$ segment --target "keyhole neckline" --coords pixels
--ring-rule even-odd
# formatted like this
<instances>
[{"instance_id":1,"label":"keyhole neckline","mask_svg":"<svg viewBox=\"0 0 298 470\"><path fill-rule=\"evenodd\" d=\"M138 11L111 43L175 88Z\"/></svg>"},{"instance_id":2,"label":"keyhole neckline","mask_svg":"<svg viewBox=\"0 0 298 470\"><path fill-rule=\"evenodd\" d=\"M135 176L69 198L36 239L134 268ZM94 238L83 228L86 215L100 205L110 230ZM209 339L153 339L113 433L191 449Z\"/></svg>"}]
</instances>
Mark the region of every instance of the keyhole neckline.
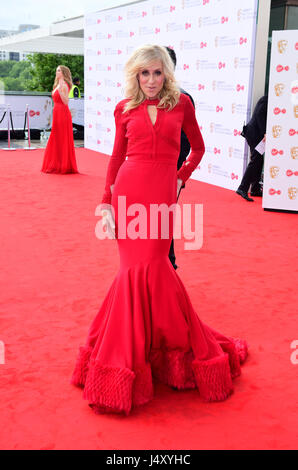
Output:
<instances>
[{"instance_id":1,"label":"keyhole neckline","mask_svg":"<svg viewBox=\"0 0 298 470\"><path fill-rule=\"evenodd\" d=\"M150 99L146 98L143 102L145 104L148 106L148 105L152 105L154 106L158 104L159 104L160 100L161 99Z\"/></svg>"}]
</instances>

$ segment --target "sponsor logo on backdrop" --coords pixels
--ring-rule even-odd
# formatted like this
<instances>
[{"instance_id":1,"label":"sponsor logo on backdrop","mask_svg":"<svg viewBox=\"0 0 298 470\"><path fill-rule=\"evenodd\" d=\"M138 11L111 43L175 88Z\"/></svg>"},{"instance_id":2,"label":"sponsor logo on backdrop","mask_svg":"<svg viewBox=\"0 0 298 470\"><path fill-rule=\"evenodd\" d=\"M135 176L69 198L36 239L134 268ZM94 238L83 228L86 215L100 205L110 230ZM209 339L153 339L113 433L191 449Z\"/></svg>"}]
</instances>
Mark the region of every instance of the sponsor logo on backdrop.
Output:
<instances>
[{"instance_id":1,"label":"sponsor logo on backdrop","mask_svg":"<svg viewBox=\"0 0 298 470\"><path fill-rule=\"evenodd\" d=\"M290 69L290 67L288 65L284 66L279 64L278 66L277 64L276 70L279 74L280 73L284 71L288 72Z\"/></svg>"},{"instance_id":2,"label":"sponsor logo on backdrop","mask_svg":"<svg viewBox=\"0 0 298 470\"><path fill-rule=\"evenodd\" d=\"M114 55L118 55L122 54L122 50L120 49L114 48L108 47L110 48L105 48L105 55L107 56Z\"/></svg>"},{"instance_id":3,"label":"sponsor logo on backdrop","mask_svg":"<svg viewBox=\"0 0 298 470\"><path fill-rule=\"evenodd\" d=\"M180 50L187 50L200 49L200 45L199 42L185 41L181 41L180 44Z\"/></svg>"},{"instance_id":4,"label":"sponsor logo on backdrop","mask_svg":"<svg viewBox=\"0 0 298 470\"><path fill-rule=\"evenodd\" d=\"M148 13L146 12L148 11L140 10L130 10L130 8L127 12L127 18L128 20L132 20L142 18L146 18Z\"/></svg>"},{"instance_id":5,"label":"sponsor logo on backdrop","mask_svg":"<svg viewBox=\"0 0 298 470\"><path fill-rule=\"evenodd\" d=\"M285 87L286 86L282 83L279 83L274 86L275 93L277 97L281 96L283 94Z\"/></svg>"},{"instance_id":6,"label":"sponsor logo on backdrop","mask_svg":"<svg viewBox=\"0 0 298 470\"><path fill-rule=\"evenodd\" d=\"M86 26L94 26L96 23L96 19L91 17L87 17L86 20Z\"/></svg>"},{"instance_id":7,"label":"sponsor logo on backdrop","mask_svg":"<svg viewBox=\"0 0 298 470\"><path fill-rule=\"evenodd\" d=\"M294 176L298 176L298 171L288 170L286 172L286 176L289 177Z\"/></svg>"},{"instance_id":8,"label":"sponsor logo on backdrop","mask_svg":"<svg viewBox=\"0 0 298 470\"><path fill-rule=\"evenodd\" d=\"M281 109L277 107L273 110L274 115L279 115L280 113L282 114L286 114L287 110L285 108Z\"/></svg>"},{"instance_id":9,"label":"sponsor logo on backdrop","mask_svg":"<svg viewBox=\"0 0 298 470\"><path fill-rule=\"evenodd\" d=\"M273 138L277 139L278 138L281 136L282 132L282 127L279 125L274 125L272 128L272 132Z\"/></svg>"},{"instance_id":10,"label":"sponsor logo on backdrop","mask_svg":"<svg viewBox=\"0 0 298 470\"><path fill-rule=\"evenodd\" d=\"M156 15L168 14L169 12L172 13L176 11L176 6L170 6L166 5L168 6L153 6L152 10L152 14L155 16Z\"/></svg>"},{"instance_id":11,"label":"sponsor logo on backdrop","mask_svg":"<svg viewBox=\"0 0 298 470\"><path fill-rule=\"evenodd\" d=\"M281 195L282 193L282 191L281 190L277 190L273 188L270 188L269 190L269 194L270 196Z\"/></svg>"},{"instance_id":12,"label":"sponsor logo on backdrop","mask_svg":"<svg viewBox=\"0 0 298 470\"><path fill-rule=\"evenodd\" d=\"M239 44L241 45L245 45L249 42L248 41L246 37L240 37L239 40Z\"/></svg>"},{"instance_id":13,"label":"sponsor logo on backdrop","mask_svg":"<svg viewBox=\"0 0 298 470\"><path fill-rule=\"evenodd\" d=\"M31 117L40 116L40 111L35 111L30 109L29 112L29 116Z\"/></svg>"},{"instance_id":14,"label":"sponsor logo on backdrop","mask_svg":"<svg viewBox=\"0 0 298 470\"><path fill-rule=\"evenodd\" d=\"M187 9L196 7L201 6L209 6L210 2L210 0L182 0L182 7L183 9ZM222 0L217 0L220 1Z\"/></svg>"},{"instance_id":15,"label":"sponsor logo on backdrop","mask_svg":"<svg viewBox=\"0 0 298 470\"><path fill-rule=\"evenodd\" d=\"M298 160L298 147L292 147L291 150L291 158L294 160Z\"/></svg>"},{"instance_id":16,"label":"sponsor logo on backdrop","mask_svg":"<svg viewBox=\"0 0 298 470\"><path fill-rule=\"evenodd\" d=\"M110 24L108 23L113 23L118 22L123 20L123 17L121 15L117 15L117 13L115 14L106 14L105 17L105 23Z\"/></svg>"},{"instance_id":17,"label":"sponsor logo on backdrop","mask_svg":"<svg viewBox=\"0 0 298 470\"><path fill-rule=\"evenodd\" d=\"M288 189L288 196L290 200L295 200L297 197L298 192L298 188L296 187L291 187L289 188Z\"/></svg>"},{"instance_id":18,"label":"sponsor logo on backdrop","mask_svg":"<svg viewBox=\"0 0 298 470\"><path fill-rule=\"evenodd\" d=\"M271 150L271 154L274 156L282 156L284 155L284 151L283 150L279 150L274 148Z\"/></svg>"},{"instance_id":19,"label":"sponsor logo on backdrop","mask_svg":"<svg viewBox=\"0 0 298 470\"><path fill-rule=\"evenodd\" d=\"M184 25L175 22L171 22L166 25L166 32L171 32L184 30Z\"/></svg>"},{"instance_id":20,"label":"sponsor logo on backdrop","mask_svg":"<svg viewBox=\"0 0 298 470\"><path fill-rule=\"evenodd\" d=\"M96 56L96 51L93 49L87 49L85 53L88 57L95 56Z\"/></svg>"},{"instance_id":21,"label":"sponsor logo on backdrop","mask_svg":"<svg viewBox=\"0 0 298 470\"><path fill-rule=\"evenodd\" d=\"M288 41L286 40L279 40L277 44L278 48L278 52L281 54L285 53L288 45Z\"/></svg>"},{"instance_id":22,"label":"sponsor logo on backdrop","mask_svg":"<svg viewBox=\"0 0 298 470\"><path fill-rule=\"evenodd\" d=\"M246 21L251 20L255 18L256 14L252 8L247 8L245 9L239 9L237 12L237 20L238 22L242 21Z\"/></svg>"},{"instance_id":23,"label":"sponsor logo on backdrop","mask_svg":"<svg viewBox=\"0 0 298 470\"><path fill-rule=\"evenodd\" d=\"M214 43L216 48L220 47L224 47L235 46L238 44L237 40L238 39L233 36L225 36L219 37L221 36L216 36L214 40ZM247 42L247 39L246 40Z\"/></svg>"},{"instance_id":24,"label":"sponsor logo on backdrop","mask_svg":"<svg viewBox=\"0 0 298 470\"><path fill-rule=\"evenodd\" d=\"M243 57L235 57L234 60L234 68L237 69L244 69L249 68L249 69L253 68L254 64L253 63L249 58Z\"/></svg>"},{"instance_id":25,"label":"sponsor logo on backdrop","mask_svg":"<svg viewBox=\"0 0 298 470\"><path fill-rule=\"evenodd\" d=\"M122 30L118 30L115 32L115 36L117 39L128 38L133 37L134 35L134 33L132 32Z\"/></svg>"},{"instance_id":26,"label":"sponsor logo on backdrop","mask_svg":"<svg viewBox=\"0 0 298 470\"><path fill-rule=\"evenodd\" d=\"M279 176L280 168L276 166L271 166L270 169L269 168L271 178L273 178L273 179L278 177Z\"/></svg>"},{"instance_id":27,"label":"sponsor logo on backdrop","mask_svg":"<svg viewBox=\"0 0 298 470\"><path fill-rule=\"evenodd\" d=\"M232 132L231 128L228 128L221 124L211 122L210 125L210 132L212 133L226 135L232 136L233 134L233 130Z\"/></svg>"},{"instance_id":28,"label":"sponsor logo on backdrop","mask_svg":"<svg viewBox=\"0 0 298 470\"><path fill-rule=\"evenodd\" d=\"M232 112L232 114L239 114L245 116L247 115L247 110L246 105L242 104L234 103L233 102L231 106Z\"/></svg>"}]
</instances>

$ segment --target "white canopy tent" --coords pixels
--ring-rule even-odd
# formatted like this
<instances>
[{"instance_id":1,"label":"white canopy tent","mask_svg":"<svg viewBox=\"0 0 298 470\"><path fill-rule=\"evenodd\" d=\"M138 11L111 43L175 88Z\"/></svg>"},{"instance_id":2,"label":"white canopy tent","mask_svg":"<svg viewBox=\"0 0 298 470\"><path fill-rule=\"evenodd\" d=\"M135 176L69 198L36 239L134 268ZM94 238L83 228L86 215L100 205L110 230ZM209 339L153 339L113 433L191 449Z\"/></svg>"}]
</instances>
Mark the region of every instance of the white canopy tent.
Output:
<instances>
[{"instance_id":1,"label":"white canopy tent","mask_svg":"<svg viewBox=\"0 0 298 470\"><path fill-rule=\"evenodd\" d=\"M84 55L84 15L78 17L72 18L54 23L47 27L35 29L30 31L5 37L0 40L0 50L19 52L53 53L77 55Z\"/></svg>"},{"instance_id":2,"label":"white canopy tent","mask_svg":"<svg viewBox=\"0 0 298 470\"><path fill-rule=\"evenodd\" d=\"M0 50L17 52L48 53L79 55L84 55L84 15L59 21L51 24L50 26L36 29L22 33L12 35L0 39ZM85 8L86 12L104 10L134 3L138 3L147 0L131 0L89 0Z\"/></svg>"}]
</instances>

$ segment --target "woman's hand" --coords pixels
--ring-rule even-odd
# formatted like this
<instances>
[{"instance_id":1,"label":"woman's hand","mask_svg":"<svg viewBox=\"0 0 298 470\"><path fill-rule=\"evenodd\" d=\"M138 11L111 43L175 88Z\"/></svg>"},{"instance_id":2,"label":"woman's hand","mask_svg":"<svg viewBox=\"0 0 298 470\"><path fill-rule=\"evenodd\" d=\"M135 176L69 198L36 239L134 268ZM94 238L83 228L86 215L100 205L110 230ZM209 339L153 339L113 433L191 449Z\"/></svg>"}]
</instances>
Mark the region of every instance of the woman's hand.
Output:
<instances>
[{"instance_id":1,"label":"woman's hand","mask_svg":"<svg viewBox=\"0 0 298 470\"><path fill-rule=\"evenodd\" d=\"M64 79L60 77L58 87L58 91L60 95L61 99L65 105L68 105L69 98L68 93L68 88L66 83Z\"/></svg>"},{"instance_id":2,"label":"woman's hand","mask_svg":"<svg viewBox=\"0 0 298 470\"><path fill-rule=\"evenodd\" d=\"M178 199L179 192L183 183L183 182L179 177L177 180L177 197Z\"/></svg>"},{"instance_id":3,"label":"woman's hand","mask_svg":"<svg viewBox=\"0 0 298 470\"><path fill-rule=\"evenodd\" d=\"M59 79L58 88L62 89L65 84L65 80L62 78Z\"/></svg>"},{"instance_id":4,"label":"woman's hand","mask_svg":"<svg viewBox=\"0 0 298 470\"><path fill-rule=\"evenodd\" d=\"M107 209L103 209L101 210L102 220L102 226L105 231L109 234L109 238L115 239L115 222L111 210Z\"/></svg>"}]
</instances>

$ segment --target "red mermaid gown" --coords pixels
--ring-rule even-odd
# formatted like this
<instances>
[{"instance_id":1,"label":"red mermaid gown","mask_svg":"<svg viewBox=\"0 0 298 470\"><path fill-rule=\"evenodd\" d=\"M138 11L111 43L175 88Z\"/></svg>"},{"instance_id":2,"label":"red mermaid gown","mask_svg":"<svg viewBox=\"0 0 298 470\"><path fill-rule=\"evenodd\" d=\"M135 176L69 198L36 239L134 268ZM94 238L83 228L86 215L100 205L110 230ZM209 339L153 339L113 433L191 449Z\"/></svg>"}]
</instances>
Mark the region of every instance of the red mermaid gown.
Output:
<instances>
[{"instance_id":1,"label":"red mermaid gown","mask_svg":"<svg viewBox=\"0 0 298 470\"><path fill-rule=\"evenodd\" d=\"M78 173L76 161L73 134L72 119L69 107L63 103L58 90L56 90L52 95L54 103L52 127L51 133L45 150L43 163L41 171L47 173L57 173L61 174L72 173Z\"/></svg>"},{"instance_id":2,"label":"red mermaid gown","mask_svg":"<svg viewBox=\"0 0 298 470\"><path fill-rule=\"evenodd\" d=\"M203 323L194 310L188 295L168 256L173 230L172 225L168 239L142 239L118 238L118 196L126 196L126 207L138 202L146 206L148 227L150 223L149 207L151 203L171 205L176 202L177 176L185 182L199 163L204 153L204 144L195 116L194 108L186 95L181 94L179 102L171 111L158 108L156 124L152 125L146 105L158 104L158 100L146 100L136 108L122 115L123 107L127 100L119 102L115 110L116 134L113 152L108 169L103 203L112 203L115 210L116 237L120 254L120 268L98 312L91 325L85 345L80 348L71 383L84 389L83 396L95 412L130 412L133 407L146 403L153 398L153 378L177 389L197 389L203 400L209 401L225 400L233 391L232 379L241 374L240 365L246 358L247 346L245 341L224 336ZM189 157L177 173L177 160L179 154L181 127L186 134L193 150ZM134 216L126 215L127 225ZM109 186L115 183L112 195Z\"/></svg>"}]
</instances>

